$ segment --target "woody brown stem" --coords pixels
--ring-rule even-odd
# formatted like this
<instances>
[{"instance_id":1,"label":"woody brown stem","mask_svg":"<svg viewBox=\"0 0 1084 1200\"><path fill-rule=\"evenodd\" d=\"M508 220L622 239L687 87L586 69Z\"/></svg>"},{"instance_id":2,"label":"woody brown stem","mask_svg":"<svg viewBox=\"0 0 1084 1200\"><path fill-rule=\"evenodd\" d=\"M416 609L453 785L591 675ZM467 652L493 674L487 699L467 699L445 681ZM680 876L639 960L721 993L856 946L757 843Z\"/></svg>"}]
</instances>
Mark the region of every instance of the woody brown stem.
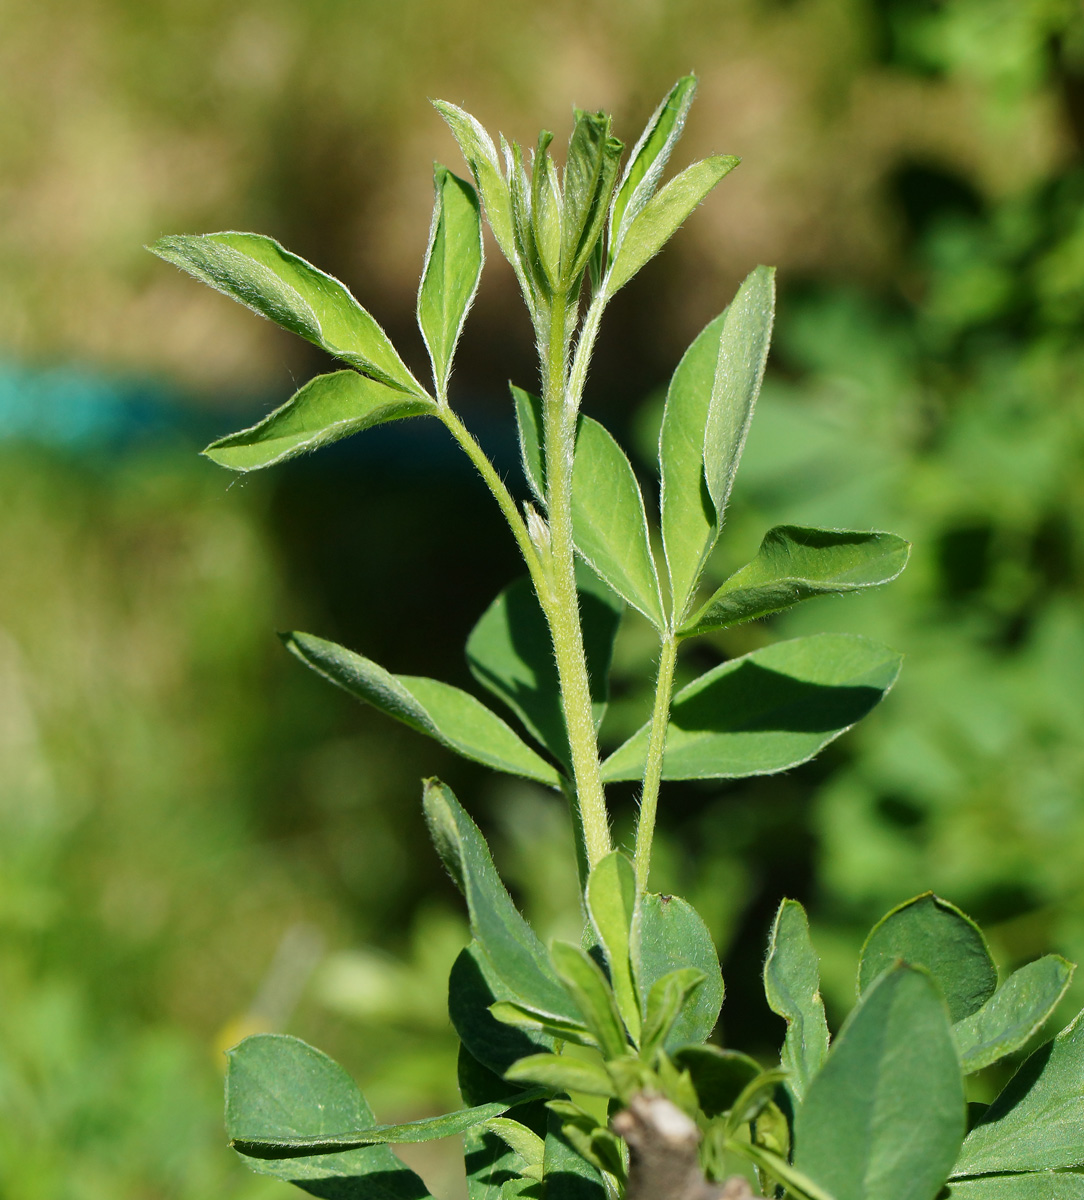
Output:
<instances>
[{"instance_id":1,"label":"woody brown stem","mask_svg":"<svg viewBox=\"0 0 1084 1200\"><path fill-rule=\"evenodd\" d=\"M744 1176L732 1176L719 1185L705 1179L700 1165L698 1151L700 1133L695 1123L671 1102L663 1097L644 1092L634 1096L627 1108L613 1117L612 1127L628 1144L630 1161L626 1200L758 1200Z\"/></svg>"}]
</instances>

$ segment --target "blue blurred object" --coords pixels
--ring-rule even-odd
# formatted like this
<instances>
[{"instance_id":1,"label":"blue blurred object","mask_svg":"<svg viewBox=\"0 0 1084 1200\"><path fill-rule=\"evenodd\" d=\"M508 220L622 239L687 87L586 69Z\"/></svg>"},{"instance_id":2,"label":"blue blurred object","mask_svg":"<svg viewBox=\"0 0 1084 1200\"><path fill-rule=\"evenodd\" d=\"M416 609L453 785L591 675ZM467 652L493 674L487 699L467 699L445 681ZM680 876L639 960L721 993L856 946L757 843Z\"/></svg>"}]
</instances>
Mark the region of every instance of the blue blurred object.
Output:
<instances>
[{"instance_id":1,"label":"blue blurred object","mask_svg":"<svg viewBox=\"0 0 1084 1200\"><path fill-rule=\"evenodd\" d=\"M16 441L83 451L160 439L195 424L206 425L207 417L183 406L178 395L159 384L115 377L87 368L70 365L40 368L0 363L0 441Z\"/></svg>"},{"instance_id":2,"label":"blue blurred object","mask_svg":"<svg viewBox=\"0 0 1084 1200\"><path fill-rule=\"evenodd\" d=\"M66 365L39 367L0 363L0 443L22 443L79 453L134 450L168 441L190 444L193 453L217 437L253 424L288 397L237 396L209 407L190 400L183 391L158 381L109 374L88 366ZM443 428L435 421L411 420L388 424L324 450L320 457L320 469L333 470L338 463L396 464L396 470L434 470L469 473L473 470ZM518 455L510 408L503 421L479 397L467 397L465 416L502 473L516 469Z\"/></svg>"}]
</instances>

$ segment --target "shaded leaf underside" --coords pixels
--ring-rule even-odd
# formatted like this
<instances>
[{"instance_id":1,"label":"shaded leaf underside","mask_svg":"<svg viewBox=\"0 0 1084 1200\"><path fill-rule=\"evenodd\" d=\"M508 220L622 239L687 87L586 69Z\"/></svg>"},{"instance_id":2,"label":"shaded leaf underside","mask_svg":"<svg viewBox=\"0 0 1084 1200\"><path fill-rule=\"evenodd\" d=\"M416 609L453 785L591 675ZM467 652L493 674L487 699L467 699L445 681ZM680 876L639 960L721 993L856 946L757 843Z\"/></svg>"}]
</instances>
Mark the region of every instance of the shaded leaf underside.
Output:
<instances>
[{"instance_id":1,"label":"shaded leaf underside","mask_svg":"<svg viewBox=\"0 0 1084 1200\"><path fill-rule=\"evenodd\" d=\"M781 642L721 665L675 694L663 765L664 779L733 778L778 772L806 761L871 710L893 684L899 672L901 655L860 636L827 633ZM605 781L639 779L645 762L649 730L646 725L603 762L602 774Z\"/></svg>"}]
</instances>

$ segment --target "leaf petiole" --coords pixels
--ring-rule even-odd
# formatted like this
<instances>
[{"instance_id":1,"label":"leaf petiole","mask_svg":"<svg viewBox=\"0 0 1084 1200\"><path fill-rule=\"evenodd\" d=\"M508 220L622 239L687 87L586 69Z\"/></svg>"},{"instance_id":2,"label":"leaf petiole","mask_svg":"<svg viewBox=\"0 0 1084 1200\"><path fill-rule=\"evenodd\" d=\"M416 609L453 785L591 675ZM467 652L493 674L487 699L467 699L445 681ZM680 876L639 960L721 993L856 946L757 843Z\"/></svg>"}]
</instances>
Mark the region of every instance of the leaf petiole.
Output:
<instances>
[{"instance_id":1,"label":"leaf petiole","mask_svg":"<svg viewBox=\"0 0 1084 1200\"><path fill-rule=\"evenodd\" d=\"M635 842L635 865L638 888L642 891L647 891L653 836L669 718L678 643L677 636L668 632L662 637L654 700Z\"/></svg>"},{"instance_id":2,"label":"leaf petiole","mask_svg":"<svg viewBox=\"0 0 1084 1200\"><path fill-rule=\"evenodd\" d=\"M449 406L443 405L436 414L471 461L494 497L504 516L522 554L536 589L540 595L544 592L549 595L550 583L543 563L531 538L525 521L518 510L516 503L491 461L476 440L457 415Z\"/></svg>"}]
</instances>

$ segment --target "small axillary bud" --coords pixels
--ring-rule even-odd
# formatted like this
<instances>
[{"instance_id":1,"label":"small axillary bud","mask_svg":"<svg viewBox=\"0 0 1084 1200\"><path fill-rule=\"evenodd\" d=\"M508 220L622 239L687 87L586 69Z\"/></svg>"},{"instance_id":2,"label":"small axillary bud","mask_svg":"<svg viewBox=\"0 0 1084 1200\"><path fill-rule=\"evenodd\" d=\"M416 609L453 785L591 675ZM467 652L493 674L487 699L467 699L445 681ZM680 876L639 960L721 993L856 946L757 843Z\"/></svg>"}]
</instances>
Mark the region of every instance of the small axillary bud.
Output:
<instances>
[{"instance_id":1,"label":"small axillary bud","mask_svg":"<svg viewBox=\"0 0 1084 1200\"><path fill-rule=\"evenodd\" d=\"M529 502L524 505L528 534L531 541L545 561L548 561L551 549L551 540L549 527L546 521Z\"/></svg>"}]
</instances>

